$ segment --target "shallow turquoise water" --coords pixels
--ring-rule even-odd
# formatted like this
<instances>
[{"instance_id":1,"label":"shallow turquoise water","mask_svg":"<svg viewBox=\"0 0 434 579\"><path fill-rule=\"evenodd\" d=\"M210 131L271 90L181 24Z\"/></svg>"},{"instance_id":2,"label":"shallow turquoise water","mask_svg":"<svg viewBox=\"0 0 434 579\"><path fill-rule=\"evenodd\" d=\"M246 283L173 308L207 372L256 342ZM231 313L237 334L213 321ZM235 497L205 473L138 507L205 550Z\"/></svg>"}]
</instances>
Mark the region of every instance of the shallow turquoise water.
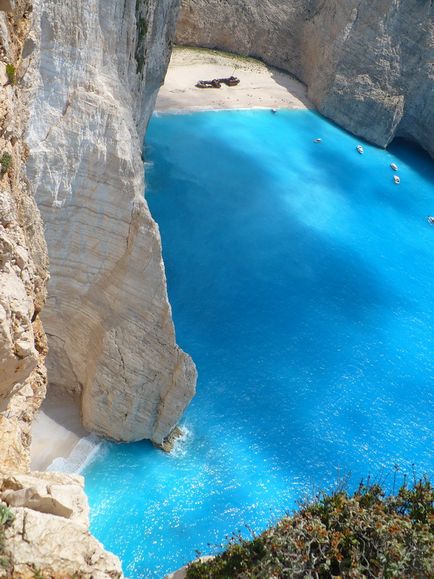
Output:
<instances>
[{"instance_id":1,"label":"shallow turquoise water","mask_svg":"<svg viewBox=\"0 0 434 579\"><path fill-rule=\"evenodd\" d=\"M148 172L148 201L161 230L170 297L180 345L193 356L199 371L198 393L182 421L190 433L171 457L155 450L147 442L130 445L105 444L105 450L86 470L86 486L92 508L92 530L105 546L122 557L126 574L129 578L159 577L194 558L196 549L209 554L232 532L249 526L258 531L294 505L296 500L321 488L330 488L340 476L349 475L350 486L369 474L391 481L394 464L403 472L433 473L434 289L434 229L424 219L434 212L434 163L419 150L398 143L387 152L366 145L363 157L354 150L358 140L311 112L244 111L153 117L147 137L147 156L154 164ZM392 160L400 166L401 186L393 184ZM319 135L324 140L319 146L311 140Z\"/></svg>"}]
</instances>

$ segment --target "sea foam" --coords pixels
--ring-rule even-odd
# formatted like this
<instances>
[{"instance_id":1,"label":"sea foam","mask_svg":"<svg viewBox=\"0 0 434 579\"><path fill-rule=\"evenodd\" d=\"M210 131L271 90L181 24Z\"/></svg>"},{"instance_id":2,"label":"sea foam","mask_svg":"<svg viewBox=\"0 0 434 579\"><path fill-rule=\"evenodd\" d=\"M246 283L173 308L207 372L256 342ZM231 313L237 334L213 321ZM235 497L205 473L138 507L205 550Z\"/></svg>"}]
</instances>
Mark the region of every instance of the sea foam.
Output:
<instances>
[{"instance_id":1,"label":"sea foam","mask_svg":"<svg viewBox=\"0 0 434 579\"><path fill-rule=\"evenodd\" d=\"M95 459L95 457L103 451L104 447L102 439L94 434L91 434L80 439L74 447L68 457L58 457L53 460L46 470L67 473L71 473L78 474Z\"/></svg>"}]
</instances>

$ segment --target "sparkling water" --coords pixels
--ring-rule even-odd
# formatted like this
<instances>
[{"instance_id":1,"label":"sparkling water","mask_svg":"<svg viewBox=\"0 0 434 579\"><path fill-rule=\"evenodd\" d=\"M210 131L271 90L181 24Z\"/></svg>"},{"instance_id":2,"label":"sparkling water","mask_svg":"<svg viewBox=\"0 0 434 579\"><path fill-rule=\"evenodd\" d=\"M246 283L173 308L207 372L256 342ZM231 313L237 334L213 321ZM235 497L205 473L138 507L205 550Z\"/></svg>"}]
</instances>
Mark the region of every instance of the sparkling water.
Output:
<instances>
[{"instance_id":1,"label":"sparkling water","mask_svg":"<svg viewBox=\"0 0 434 579\"><path fill-rule=\"evenodd\" d=\"M230 533L259 531L296 505L297 501L346 477L350 488L369 474L392 486L393 473L433 473L434 292L434 229L425 218L434 211L434 164L428 156L407 144L395 143L387 152L364 144L364 155L356 151L357 140L313 112L230 111L153 117L147 136L147 198L161 231L169 291L179 344L193 356L199 370L198 392L182 421L186 434L172 454L165 455L146 442L128 445L107 444L84 473L92 511L92 532L111 550L121 557L126 575L132 578L162 577L195 557L197 551L214 553ZM395 186L390 162L398 164L401 184Z\"/></svg>"}]
</instances>

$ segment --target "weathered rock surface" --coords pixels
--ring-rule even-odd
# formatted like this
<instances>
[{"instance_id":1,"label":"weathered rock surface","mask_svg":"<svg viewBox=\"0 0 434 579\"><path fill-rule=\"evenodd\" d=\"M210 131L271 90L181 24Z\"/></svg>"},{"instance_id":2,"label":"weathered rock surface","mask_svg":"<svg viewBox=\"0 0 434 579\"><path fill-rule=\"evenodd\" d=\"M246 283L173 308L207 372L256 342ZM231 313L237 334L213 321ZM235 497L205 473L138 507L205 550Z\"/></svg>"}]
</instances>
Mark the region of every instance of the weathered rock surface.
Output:
<instances>
[{"instance_id":1,"label":"weathered rock surface","mask_svg":"<svg viewBox=\"0 0 434 579\"><path fill-rule=\"evenodd\" d=\"M380 146L387 146L395 136L403 136L415 140L434 156L434 4L429 0L345 0L238 0L231 2L216 0L183 0L181 14L177 30L177 43L216 48L261 58L267 63L288 71L307 84L309 97L322 113L352 132Z\"/></svg>"},{"instance_id":2,"label":"weathered rock surface","mask_svg":"<svg viewBox=\"0 0 434 579\"><path fill-rule=\"evenodd\" d=\"M86 497L83 491L83 480L81 476L47 472L34 473L28 474L18 474L5 476L0 482L0 500L12 507L25 507L40 512L54 515L73 520L87 529L89 525L89 510Z\"/></svg>"},{"instance_id":3,"label":"weathered rock surface","mask_svg":"<svg viewBox=\"0 0 434 579\"><path fill-rule=\"evenodd\" d=\"M191 359L177 347L167 295L159 232L144 199L144 175L141 153L144 132L167 67L179 0L156 1L78 0L74 3L46 0L34 2L32 31L25 48L28 90L33 93L27 139L29 154L27 169L44 221L50 261L49 297L43 315L43 323L49 339L48 372L51 386L81 393L83 425L90 431L118 440L130 441L148 438L160 445L171 431L194 394L196 371Z\"/></svg>"},{"instance_id":4,"label":"weathered rock surface","mask_svg":"<svg viewBox=\"0 0 434 579\"><path fill-rule=\"evenodd\" d=\"M27 152L23 141L26 119L26 106L15 83L21 73L21 49L29 27L29 2L22 0L16 2L16 10L13 17L0 12L0 148L0 381L0 463L3 468L25 471L28 467L31 420L38 409L45 394L46 376L44 361L46 353L45 337L39 317L45 299L47 274L47 254L41 219L23 170ZM16 78L9 77L6 72L6 64L14 63ZM0 10L9 10L14 5L7 3L0 6Z\"/></svg>"},{"instance_id":5,"label":"weathered rock surface","mask_svg":"<svg viewBox=\"0 0 434 579\"><path fill-rule=\"evenodd\" d=\"M104 550L102 546L88 531L88 505L83 489L83 478L78 476L49 473L32 473L32 475L0 475L0 500L9 505L14 517L14 521L5 528L5 539L2 555L7 561L7 566L0 572L0 576L19 578L34 578L36 570L47 579L52 578L59 579L68 577L101 579L108 578L119 578L123 576L118 558Z\"/></svg>"}]
</instances>

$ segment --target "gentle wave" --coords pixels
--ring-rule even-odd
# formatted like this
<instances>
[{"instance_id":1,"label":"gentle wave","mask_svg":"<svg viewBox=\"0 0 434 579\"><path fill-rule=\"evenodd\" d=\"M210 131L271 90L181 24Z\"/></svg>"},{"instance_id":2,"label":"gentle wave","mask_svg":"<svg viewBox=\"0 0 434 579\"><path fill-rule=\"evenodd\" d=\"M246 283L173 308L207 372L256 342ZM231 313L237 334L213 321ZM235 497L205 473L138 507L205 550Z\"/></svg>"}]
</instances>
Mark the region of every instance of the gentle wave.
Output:
<instances>
[{"instance_id":1,"label":"gentle wave","mask_svg":"<svg viewBox=\"0 0 434 579\"><path fill-rule=\"evenodd\" d=\"M83 471L85 467L89 465L103 449L103 440L94 434L89 435L80 439L74 447L68 457L58 457L53 460L46 470L73 474L77 474Z\"/></svg>"},{"instance_id":2,"label":"gentle wave","mask_svg":"<svg viewBox=\"0 0 434 579\"><path fill-rule=\"evenodd\" d=\"M177 437L173 445L172 450L168 454L169 457L175 458L179 458L185 456L187 452L188 448L188 443L192 437L192 431L185 426L181 426L180 429L182 433L181 435Z\"/></svg>"}]
</instances>

